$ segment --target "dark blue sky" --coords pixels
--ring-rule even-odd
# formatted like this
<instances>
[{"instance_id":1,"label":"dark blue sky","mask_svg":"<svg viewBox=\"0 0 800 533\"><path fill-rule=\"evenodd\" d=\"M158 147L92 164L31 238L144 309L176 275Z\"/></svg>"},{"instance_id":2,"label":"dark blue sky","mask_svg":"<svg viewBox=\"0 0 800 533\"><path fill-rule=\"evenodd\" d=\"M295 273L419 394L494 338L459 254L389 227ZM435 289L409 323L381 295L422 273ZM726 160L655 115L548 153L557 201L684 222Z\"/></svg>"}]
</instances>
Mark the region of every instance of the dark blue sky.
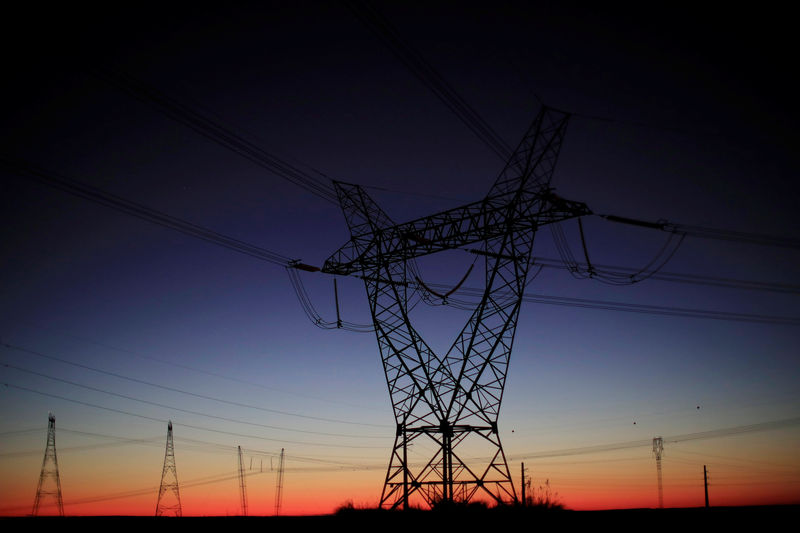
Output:
<instances>
[{"instance_id":1,"label":"dark blue sky","mask_svg":"<svg viewBox=\"0 0 800 533\"><path fill-rule=\"evenodd\" d=\"M210 141L93 74L98 67L120 70L206 114L264 149L305 170L365 186L398 222L482 198L503 165L345 6L337 3L281 4L205 9L139 5L106 13L87 8L19 9L6 18L13 30L3 35L2 152L142 204L316 266L350 237L338 208ZM574 113L552 183L563 197L586 202L597 213L797 238L796 113L789 17L784 13L715 10L669 4L630 8L508 2L473 9L454 2L422 7L390 2L378 9L508 144L516 144L543 102ZM391 425L390 409L373 336L319 330L305 319L283 268L226 250L3 172L0 334L4 342L93 367L298 413ZM798 327L639 314L530 304L523 307L505 401L508 455L727 427L798 416ZM725 289L650 280L631 287L611 287L547 268L530 286L530 293L753 314L797 317L796 294ZM688 238L664 270L705 276L796 284L797 250ZM44 425L46 411L53 410L70 426L114 435L134 430L92 408L7 387L2 393L2 432ZM584 221L590 256L597 263L636 267L647 263L668 236L660 232L614 224L595 217ZM2 381L35 390L141 413L141 406L5 367ZM3 347L2 361L108 390L120 384L75 367ZM464 315L428 308L420 317L433 348L447 348ZM456 284L472 259L455 253L421 265L428 282ZM349 321L368 322L366 298L356 280L343 280L341 305ZM320 313L333 318L331 279L311 274L303 276ZM543 231L533 255L556 258L549 231ZM365 456L378 465L388 457L389 445L382 440ZM297 435L263 432L270 450ZM274 424L318 431L314 423L289 417ZM563 226L579 258L578 226L572 221ZM150 406L156 419L183 416ZM392 428L363 430L391 440ZM163 402L185 407L193 402L181 396ZM198 370L252 382L246 386ZM131 386L130 395L148 396L142 386ZM221 442L223 437L198 432L198 438ZM244 413L220 408L224 416L242 418ZM698 403L713 413L699 420ZM311 446L304 454L332 455Z\"/></svg>"}]
</instances>

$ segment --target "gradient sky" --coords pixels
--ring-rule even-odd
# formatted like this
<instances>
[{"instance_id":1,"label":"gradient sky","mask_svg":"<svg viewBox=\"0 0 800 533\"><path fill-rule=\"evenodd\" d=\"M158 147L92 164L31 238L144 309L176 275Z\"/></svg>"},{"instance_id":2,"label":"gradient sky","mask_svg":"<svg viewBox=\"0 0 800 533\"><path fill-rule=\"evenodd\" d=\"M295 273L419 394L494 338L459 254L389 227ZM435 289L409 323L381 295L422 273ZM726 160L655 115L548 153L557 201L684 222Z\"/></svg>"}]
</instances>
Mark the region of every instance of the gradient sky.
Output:
<instances>
[{"instance_id":1,"label":"gradient sky","mask_svg":"<svg viewBox=\"0 0 800 533\"><path fill-rule=\"evenodd\" d=\"M283 269L2 172L0 266L0 515L30 513L46 440L48 411L56 415L58 455L66 514L151 514L155 511L168 420L172 419L184 515L239 514L236 446L243 447L251 514L274 514L277 456L286 449L283 514L328 513L341 504L376 505L395 431L375 335L318 329L306 319ZM3 38L2 153L309 264L319 265L350 237L339 209L220 146L92 75L96 67L119 69L194 107L258 145L303 169L364 186L397 222L477 200L485 194L503 165L343 4L331 3L280 4L255 8L226 7L210 11L141 6L115 12L18 10L5 18L14 29ZM481 10L453 2L421 7L381 3L380 11L509 144L515 145L539 109L539 101L574 113L552 183L563 197L586 202L596 213L798 238L795 84L786 14L725 11L703 12L671 4L632 10L501 1ZM798 325L690 318L529 303L522 308L500 419L501 436L516 483L523 460L537 489L547 482L562 503L573 509L653 507L658 504L652 437L664 436L663 478L665 506L703 505L703 465L709 465L712 505L800 503ZM563 270L546 269L529 285L529 293L793 318L797 324L797 250L687 237L664 271L795 285L793 294L652 281L622 287L575 279ZM583 222L590 256L597 263L641 267L662 247L667 234L589 217ZM446 349L467 316L458 310L418 308L419 328L433 349ZM420 262L426 283L458 283L472 258L455 252ZM351 322L369 322L366 297L357 279L339 279L342 313ZM333 288L330 276L302 275L319 313L333 320ZM534 256L557 258L549 230L540 232ZM581 246L575 221L562 225L578 258Z\"/></svg>"}]
</instances>

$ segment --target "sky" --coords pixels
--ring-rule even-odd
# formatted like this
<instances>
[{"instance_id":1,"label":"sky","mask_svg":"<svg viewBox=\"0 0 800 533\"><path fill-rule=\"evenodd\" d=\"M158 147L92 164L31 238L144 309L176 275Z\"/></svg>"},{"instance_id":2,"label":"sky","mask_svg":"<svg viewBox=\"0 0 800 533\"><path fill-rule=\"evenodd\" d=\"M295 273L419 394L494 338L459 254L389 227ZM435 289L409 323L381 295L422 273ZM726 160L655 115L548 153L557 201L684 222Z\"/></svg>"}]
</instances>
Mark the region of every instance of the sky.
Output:
<instances>
[{"instance_id":1,"label":"sky","mask_svg":"<svg viewBox=\"0 0 800 533\"><path fill-rule=\"evenodd\" d=\"M173 422L176 464L184 515L239 515L238 446L242 448L250 514L274 515L278 464L284 449L285 469L281 514L327 514L345 502L374 507L380 497L394 435L394 420L374 334L316 328L303 312L285 268L157 225L18 175L6 162L19 161L316 267L350 238L341 210L334 205L220 145L97 74L114 70L157 90L312 176L361 184L395 221L406 221L483 198L504 163L437 98L344 3L271 3L206 10L138 4L103 12L84 7L12 10L3 43L0 281L0 515L30 514L46 446L48 412L56 416L57 451L65 511L69 515L152 515L156 508L169 419ZM539 300L522 306L499 421L500 435L518 491L522 464L539 496L547 491L569 509L657 507L658 491L652 438L663 436L663 500L668 507L703 506L703 465L709 468L711 505L800 503L800 418L797 249L688 236L661 271L735 282L736 288L650 279L624 287L573 277L565 269L543 268L527 288ZM559 196L587 203L594 213L798 239L795 109L788 17L773 11L700 10L685 5L588 7L577 3L497 2L473 9L455 1L413 6L398 2L375 4L401 35L506 142L515 146L543 103L573 113L552 182ZM590 216L582 220L588 255L594 264L641 268L666 244L670 234ZM445 351L468 315L453 307L419 305L412 318L432 348ZM455 251L419 261L425 282L455 285L469 268L472 257ZM371 321L362 283L353 277L337 279L342 318L362 325ZM304 271L301 278L317 310L328 321L336 317L332 278ZM559 259L550 230L540 230L533 253L536 258ZM584 258L576 221L560 224L576 258ZM608 302L654 306L668 314L608 310ZM592 300L591 305L553 305L554 297ZM716 311L715 318L688 317L686 310ZM743 289L743 280L768 283L767 290ZM56 511L51 499L41 512Z\"/></svg>"}]
</instances>

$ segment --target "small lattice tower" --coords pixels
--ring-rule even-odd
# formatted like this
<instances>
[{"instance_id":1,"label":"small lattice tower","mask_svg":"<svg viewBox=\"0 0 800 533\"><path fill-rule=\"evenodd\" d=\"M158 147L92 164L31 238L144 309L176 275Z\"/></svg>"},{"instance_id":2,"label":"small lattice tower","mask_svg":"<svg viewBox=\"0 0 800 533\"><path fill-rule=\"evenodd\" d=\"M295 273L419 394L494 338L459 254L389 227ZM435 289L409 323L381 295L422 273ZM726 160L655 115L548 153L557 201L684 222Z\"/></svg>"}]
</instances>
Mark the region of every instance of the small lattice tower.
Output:
<instances>
[{"instance_id":1,"label":"small lattice tower","mask_svg":"<svg viewBox=\"0 0 800 533\"><path fill-rule=\"evenodd\" d=\"M173 515L177 517L182 517L182 511L174 452L172 424L169 420L164 462L155 516L168 516Z\"/></svg>"},{"instance_id":2,"label":"small lattice tower","mask_svg":"<svg viewBox=\"0 0 800 533\"><path fill-rule=\"evenodd\" d=\"M279 466L278 470L276 486L275 509L275 515L279 516L281 511L283 494L284 474L284 450L282 447L279 462Z\"/></svg>"},{"instance_id":3,"label":"small lattice tower","mask_svg":"<svg viewBox=\"0 0 800 533\"><path fill-rule=\"evenodd\" d=\"M653 439L653 452L655 456L657 465L658 492L659 504L659 508L663 508L663 493L661 460L663 452L663 437L657 437Z\"/></svg>"},{"instance_id":4,"label":"small lattice tower","mask_svg":"<svg viewBox=\"0 0 800 533\"><path fill-rule=\"evenodd\" d=\"M241 446L238 446L238 473L240 493L241 504L242 512L242 516L248 516L248 507L246 487L244 470Z\"/></svg>"},{"instance_id":5,"label":"small lattice tower","mask_svg":"<svg viewBox=\"0 0 800 533\"><path fill-rule=\"evenodd\" d=\"M64 516L62 493L57 459L55 437L55 416L50 412L48 419L48 431L46 447L32 512L32 516L38 516L44 499L55 496L58 515Z\"/></svg>"}]
</instances>

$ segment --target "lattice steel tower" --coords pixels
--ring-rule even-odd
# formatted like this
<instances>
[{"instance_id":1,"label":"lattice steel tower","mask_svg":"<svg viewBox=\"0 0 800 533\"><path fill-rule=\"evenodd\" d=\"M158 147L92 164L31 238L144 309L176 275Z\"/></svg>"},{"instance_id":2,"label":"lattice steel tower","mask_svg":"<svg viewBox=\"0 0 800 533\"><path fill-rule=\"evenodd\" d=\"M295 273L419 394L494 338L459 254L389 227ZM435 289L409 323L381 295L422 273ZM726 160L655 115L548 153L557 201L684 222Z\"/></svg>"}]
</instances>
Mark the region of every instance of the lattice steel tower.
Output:
<instances>
[{"instance_id":1,"label":"lattice steel tower","mask_svg":"<svg viewBox=\"0 0 800 533\"><path fill-rule=\"evenodd\" d=\"M653 452L656 459L657 471L658 493L659 508L663 509L663 495L662 472L662 466L661 461L663 453L663 437L657 437L653 439Z\"/></svg>"},{"instance_id":2,"label":"lattice steel tower","mask_svg":"<svg viewBox=\"0 0 800 533\"><path fill-rule=\"evenodd\" d=\"M281 511L283 498L284 475L285 463L285 458L284 449L282 448L280 453L279 464L276 482L275 503L275 516L279 516Z\"/></svg>"},{"instance_id":3,"label":"lattice steel tower","mask_svg":"<svg viewBox=\"0 0 800 533\"><path fill-rule=\"evenodd\" d=\"M62 493L57 459L55 437L55 417L51 412L48 417L48 431L46 447L32 512L32 516L38 516L43 497L55 496L56 500L58 515L64 516Z\"/></svg>"},{"instance_id":4,"label":"lattice steel tower","mask_svg":"<svg viewBox=\"0 0 800 533\"><path fill-rule=\"evenodd\" d=\"M245 477L242 454L241 446L238 446L238 478L239 482L241 506L242 512L242 516L248 516L248 502L247 497Z\"/></svg>"},{"instance_id":5,"label":"lattice steel tower","mask_svg":"<svg viewBox=\"0 0 800 533\"><path fill-rule=\"evenodd\" d=\"M171 514L178 517L182 517L182 511L174 452L173 433L171 421L168 421L168 427L165 456L155 516L167 516Z\"/></svg>"},{"instance_id":6,"label":"lattice steel tower","mask_svg":"<svg viewBox=\"0 0 800 533\"><path fill-rule=\"evenodd\" d=\"M395 417L396 435L380 503L387 508L408 507L411 495L431 505L441 501L470 501L479 493L498 502L516 501L517 497L498 433L498 418L520 306L530 263L534 237L538 227L591 213L585 204L562 199L554 194L549 186L570 115L543 107L484 199L450 210L402 224L395 224L358 185L334 183L352 238L326 261L322 271L338 275L358 274L363 277ZM470 251L484 258L486 286L481 299L450 349L443 355L434 353L411 324L408 301L414 290L414 261L418 257L467 246L478 246ZM475 443L488 449L489 462L468 461L457 450L470 448ZM422 445L410 450L417 439L426 439L435 446L418 467L409 457L409 452L421 453Z\"/></svg>"}]
</instances>

